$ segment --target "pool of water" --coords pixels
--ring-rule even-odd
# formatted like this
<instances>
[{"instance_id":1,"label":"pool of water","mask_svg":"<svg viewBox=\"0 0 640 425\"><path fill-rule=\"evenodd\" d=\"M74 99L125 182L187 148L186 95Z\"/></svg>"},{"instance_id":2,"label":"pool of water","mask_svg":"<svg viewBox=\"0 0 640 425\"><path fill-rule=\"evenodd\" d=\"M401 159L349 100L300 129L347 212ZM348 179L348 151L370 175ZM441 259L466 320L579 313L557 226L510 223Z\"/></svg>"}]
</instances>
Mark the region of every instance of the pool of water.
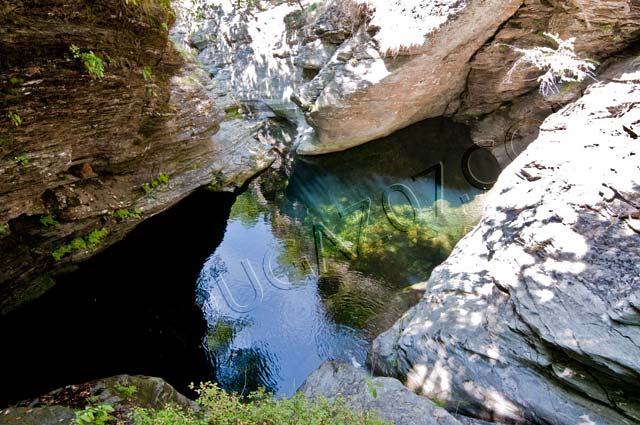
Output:
<instances>
[{"instance_id":1,"label":"pool of water","mask_svg":"<svg viewBox=\"0 0 640 425\"><path fill-rule=\"evenodd\" d=\"M407 287L426 280L434 267L445 259L454 245L479 219L484 190L477 187L480 180L498 172L496 165L477 154L469 155L470 143L465 128L440 119L422 123L388 137L342 153L310 158L297 158L289 180L267 175L257 181L234 204L223 241L206 261L198 279L198 299L209 327L203 344L216 368L216 378L225 389L241 392L263 387L280 395L291 395L310 373L326 359L336 359L363 366L370 340L391 325L421 295ZM469 179L469 171L479 178Z\"/></svg>"},{"instance_id":2,"label":"pool of water","mask_svg":"<svg viewBox=\"0 0 640 425\"><path fill-rule=\"evenodd\" d=\"M1 352L0 371L0 406L34 396L65 385L123 373L161 376L188 395L188 383L215 380L224 388L242 393L262 386L279 395L291 395L311 372L327 359L337 359L363 366L371 339L386 329L423 294L417 283L426 281L434 267L445 259L456 242L478 221L486 190L499 171L491 157L473 149L465 128L443 120L431 120L346 152L317 157L296 159L289 173L274 169L258 178L239 196L197 192L167 212L145 221L123 240L59 279L58 285L37 300L0 319Z\"/></svg>"}]
</instances>

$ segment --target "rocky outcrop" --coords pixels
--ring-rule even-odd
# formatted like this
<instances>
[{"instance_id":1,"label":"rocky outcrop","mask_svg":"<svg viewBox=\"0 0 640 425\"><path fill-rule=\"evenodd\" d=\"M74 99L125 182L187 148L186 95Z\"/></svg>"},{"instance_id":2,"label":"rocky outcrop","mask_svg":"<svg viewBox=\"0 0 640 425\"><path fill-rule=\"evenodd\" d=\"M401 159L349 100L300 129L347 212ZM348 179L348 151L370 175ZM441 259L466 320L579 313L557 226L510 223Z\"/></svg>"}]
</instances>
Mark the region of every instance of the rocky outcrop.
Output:
<instances>
[{"instance_id":1,"label":"rocky outcrop","mask_svg":"<svg viewBox=\"0 0 640 425\"><path fill-rule=\"evenodd\" d=\"M427 399L419 396L406 389L398 380L386 377L373 378L363 369L335 361L327 361L305 380L299 391L309 398L314 398L321 396L331 399L341 396L354 411L376 411L381 418L391 421L397 425L460 425L458 421L445 410Z\"/></svg>"},{"instance_id":2,"label":"rocky outcrop","mask_svg":"<svg viewBox=\"0 0 640 425\"><path fill-rule=\"evenodd\" d=\"M55 390L36 399L24 401L15 406L8 407L0 411L0 425L28 424L43 425L76 424L76 412L92 404L97 405L111 405L114 411L111 415L120 420L125 420L131 408L163 409L167 404L196 412L202 410L198 405L181 394L161 378L142 376L119 375L112 377L76 385L71 385Z\"/></svg>"},{"instance_id":3,"label":"rocky outcrop","mask_svg":"<svg viewBox=\"0 0 640 425\"><path fill-rule=\"evenodd\" d=\"M508 2L445 2L402 9L394 2L372 2L379 10L373 13L374 20L344 42L315 78L294 94L316 132L303 135L299 153L316 154L342 150L388 134L417 121L433 116L451 116L470 125L475 142L484 146L500 147L494 153L506 165L536 136L539 123L560 106L576 99L584 88L585 84L564 84L559 92L547 98L537 93L539 70L530 64L516 63L522 55L509 46L524 48L555 45L544 32L557 34L564 39L576 37L576 52L581 57L600 61L623 49L640 36L640 5L625 0L611 1L585 1L577 3L551 3L538 0ZM405 23L417 25L425 39L413 40ZM385 50L393 28L402 35L394 36L399 40L395 50ZM509 142L508 156L502 146Z\"/></svg>"},{"instance_id":4,"label":"rocky outcrop","mask_svg":"<svg viewBox=\"0 0 640 425\"><path fill-rule=\"evenodd\" d=\"M43 2L26 1L0 2L0 63L2 100L0 106L0 249L0 314L38 295L53 285L52 276L70 264L82 260L120 239L141 220L168 208L197 188L207 186L214 190L233 190L275 160L268 144L257 140L260 123L232 119L219 106L211 93L209 76L179 54L168 39L168 26L172 21L172 12L155 1L99 4L63 1ZM101 62L105 75L92 77L83 63L94 57ZM75 58L70 47L77 46L89 59Z\"/></svg>"},{"instance_id":5,"label":"rocky outcrop","mask_svg":"<svg viewBox=\"0 0 640 425\"><path fill-rule=\"evenodd\" d=\"M380 373L404 378L409 389L445 401L448 408L484 419L502 419L516 423L585 424L632 424L640 422L640 313L638 295L640 288L640 168L638 163L640 126L640 61L633 57L612 67L601 82L588 87L583 98L552 115L541 125L539 137L503 172L492 192L480 224L458 244L450 258L433 272L421 302L374 342L369 362Z\"/></svg>"},{"instance_id":6,"label":"rocky outcrop","mask_svg":"<svg viewBox=\"0 0 640 425\"><path fill-rule=\"evenodd\" d=\"M544 33L556 34L563 39L575 38L575 52L579 57L602 62L607 58L624 49L640 37L640 6L639 2L614 0L604 1L552 2L536 0L526 0L512 18L503 24L492 39L477 51L469 63L469 71L464 92L453 118L469 125L475 142L484 146L494 147L493 154L504 164L508 164L537 136L539 126L546 117L564 105L579 98L590 81L560 85L558 93L549 93L546 97L539 93L537 77L542 73L534 66L518 61L522 55L509 46L524 48L534 48L538 46L556 47L554 42Z\"/></svg>"}]
</instances>

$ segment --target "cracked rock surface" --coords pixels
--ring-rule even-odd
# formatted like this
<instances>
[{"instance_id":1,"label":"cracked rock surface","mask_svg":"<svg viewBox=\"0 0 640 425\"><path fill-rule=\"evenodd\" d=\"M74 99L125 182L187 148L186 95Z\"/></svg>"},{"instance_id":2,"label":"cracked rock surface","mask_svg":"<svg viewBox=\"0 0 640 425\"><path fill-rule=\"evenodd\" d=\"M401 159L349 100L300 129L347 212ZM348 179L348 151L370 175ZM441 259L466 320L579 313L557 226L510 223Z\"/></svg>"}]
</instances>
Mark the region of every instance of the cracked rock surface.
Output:
<instances>
[{"instance_id":1,"label":"cracked rock surface","mask_svg":"<svg viewBox=\"0 0 640 425\"><path fill-rule=\"evenodd\" d=\"M484 420L504 420L524 423L581 424L632 424L640 422L640 237L638 228L640 201L640 107L640 62L632 57L612 67L602 81L589 87L584 97L549 117L542 125L539 137L505 170L493 188L480 224L458 244L450 258L432 273L424 298L388 331L375 340L369 362L379 373L406 378L406 385L414 391L446 401L447 407Z\"/></svg>"}]
</instances>

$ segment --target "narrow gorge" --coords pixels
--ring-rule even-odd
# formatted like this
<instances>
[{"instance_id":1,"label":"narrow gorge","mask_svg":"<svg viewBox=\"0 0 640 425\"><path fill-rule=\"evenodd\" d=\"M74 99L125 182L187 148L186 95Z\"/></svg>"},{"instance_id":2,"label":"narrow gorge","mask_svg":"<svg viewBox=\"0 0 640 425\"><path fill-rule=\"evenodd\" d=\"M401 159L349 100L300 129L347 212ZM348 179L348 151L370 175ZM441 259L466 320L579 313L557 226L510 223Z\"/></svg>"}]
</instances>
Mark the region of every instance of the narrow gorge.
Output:
<instances>
[{"instance_id":1,"label":"narrow gorge","mask_svg":"<svg viewBox=\"0 0 640 425\"><path fill-rule=\"evenodd\" d=\"M634 0L211 0L0 0L0 399L0 424L466 424L640 424L640 2Z\"/></svg>"}]
</instances>

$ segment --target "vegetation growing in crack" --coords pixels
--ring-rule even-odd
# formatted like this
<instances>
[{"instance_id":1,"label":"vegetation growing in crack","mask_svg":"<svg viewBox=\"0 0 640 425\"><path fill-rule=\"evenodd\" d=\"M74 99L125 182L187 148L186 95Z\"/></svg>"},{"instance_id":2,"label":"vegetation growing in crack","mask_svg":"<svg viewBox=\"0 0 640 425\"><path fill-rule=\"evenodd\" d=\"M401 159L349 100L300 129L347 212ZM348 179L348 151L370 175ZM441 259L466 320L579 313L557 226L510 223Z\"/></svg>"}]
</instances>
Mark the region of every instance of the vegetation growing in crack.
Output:
<instances>
[{"instance_id":1,"label":"vegetation growing in crack","mask_svg":"<svg viewBox=\"0 0 640 425\"><path fill-rule=\"evenodd\" d=\"M513 65L507 75L507 80L510 80L513 73L522 63L529 63L545 73L536 79L540 84L539 89L541 94L546 97L554 93L561 93L558 84L584 81L589 78L597 82L594 71L598 63L588 59L583 59L576 55L574 46L575 38L570 38L566 40L561 39L558 35L544 32L543 35L551 39L559 46L555 49L544 47L537 47L529 49L525 49L510 45L506 45L522 55Z\"/></svg>"},{"instance_id":2,"label":"vegetation growing in crack","mask_svg":"<svg viewBox=\"0 0 640 425\"><path fill-rule=\"evenodd\" d=\"M147 194L159 186L168 183L170 179L169 175L165 173L160 174L160 175L150 182L143 185L142 189L145 194Z\"/></svg>"},{"instance_id":3,"label":"vegetation growing in crack","mask_svg":"<svg viewBox=\"0 0 640 425\"><path fill-rule=\"evenodd\" d=\"M118 222L133 218L138 219L140 218L143 211L138 208L134 209L118 209L114 211L113 216Z\"/></svg>"},{"instance_id":4,"label":"vegetation growing in crack","mask_svg":"<svg viewBox=\"0 0 640 425\"><path fill-rule=\"evenodd\" d=\"M40 223L45 227L52 227L57 228L61 225L60 224L53 216L49 215L45 215L40 218Z\"/></svg>"},{"instance_id":5,"label":"vegetation growing in crack","mask_svg":"<svg viewBox=\"0 0 640 425\"><path fill-rule=\"evenodd\" d=\"M11 121L14 126L19 127L22 123L23 122L22 119L19 114L16 113L12 111L7 112L7 116Z\"/></svg>"},{"instance_id":6,"label":"vegetation growing in crack","mask_svg":"<svg viewBox=\"0 0 640 425\"><path fill-rule=\"evenodd\" d=\"M76 251L91 249L95 248L102 240L102 239L109 234L109 230L105 228L96 229L83 238L74 238L71 242L60 247L51 253L55 261L60 261L63 257Z\"/></svg>"},{"instance_id":7,"label":"vegetation growing in crack","mask_svg":"<svg viewBox=\"0 0 640 425\"><path fill-rule=\"evenodd\" d=\"M71 44L70 49L74 58L81 60L92 79L102 79L104 76L104 67L102 59L96 55L93 51L85 52L81 52L79 47Z\"/></svg>"}]
</instances>

